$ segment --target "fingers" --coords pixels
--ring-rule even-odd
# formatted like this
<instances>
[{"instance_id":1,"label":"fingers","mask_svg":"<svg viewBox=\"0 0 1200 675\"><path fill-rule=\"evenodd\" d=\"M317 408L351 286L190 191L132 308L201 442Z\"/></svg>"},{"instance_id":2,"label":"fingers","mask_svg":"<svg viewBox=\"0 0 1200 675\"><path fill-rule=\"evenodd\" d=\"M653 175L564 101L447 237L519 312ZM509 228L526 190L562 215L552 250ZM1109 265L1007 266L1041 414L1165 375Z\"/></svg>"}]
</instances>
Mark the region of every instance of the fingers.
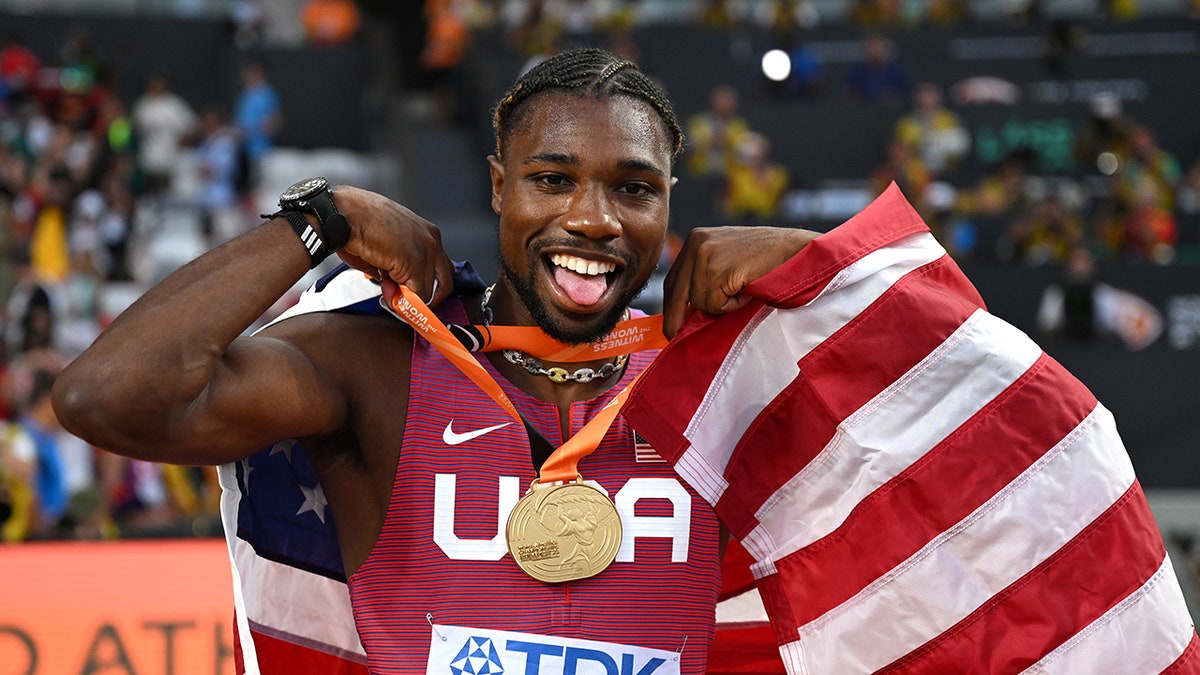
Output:
<instances>
[{"instance_id":1,"label":"fingers","mask_svg":"<svg viewBox=\"0 0 1200 675\"><path fill-rule=\"evenodd\" d=\"M442 247L440 232L432 223L399 204L376 193L346 188L345 195L353 211L348 217L352 229L350 239L338 255L348 264L379 280L384 285L385 297L389 303L397 285L405 285L431 307L453 293L453 263Z\"/></svg>"},{"instance_id":2,"label":"fingers","mask_svg":"<svg viewBox=\"0 0 1200 675\"><path fill-rule=\"evenodd\" d=\"M664 282L663 332L669 339L674 337L690 315L689 296L691 288L692 270L695 265L694 258L687 249L686 245L670 268Z\"/></svg>"},{"instance_id":3,"label":"fingers","mask_svg":"<svg viewBox=\"0 0 1200 675\"><path fill-rule=\"evenodd\" d=\"M743 292L749 284L783 264L817 237L818 233L788 228L760 227L726 227L722 228L698 228L689 234L664 283L664 332L668 338L674 337L692 313L699 310L713 315L727 313L743 308L752 298Z\"/></svg>"}]
</instances>

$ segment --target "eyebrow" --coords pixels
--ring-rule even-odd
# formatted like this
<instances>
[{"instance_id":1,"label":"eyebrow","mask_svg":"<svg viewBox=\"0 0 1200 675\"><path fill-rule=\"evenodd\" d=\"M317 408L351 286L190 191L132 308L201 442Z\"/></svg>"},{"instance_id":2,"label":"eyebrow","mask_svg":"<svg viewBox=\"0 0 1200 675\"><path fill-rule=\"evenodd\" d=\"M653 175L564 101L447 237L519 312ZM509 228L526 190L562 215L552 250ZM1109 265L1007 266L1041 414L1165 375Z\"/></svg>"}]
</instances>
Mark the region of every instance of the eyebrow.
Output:
<instances>
[{"instance_id":1,"label":"eyebrow","mask_svg":"<svg viewBox=\"0 0 1200 675\"><path fill-rule=\"evenodd\" d=\"M579 163L579 156L552 152L546 152L530 156L522 162L527 165L542 162L572 165ZM618 161L618 167L625 170L643 171L655 174L659 176L667 176L665 172L653 163L636 159L625 159Z\"/></svg>"}]
</instances>

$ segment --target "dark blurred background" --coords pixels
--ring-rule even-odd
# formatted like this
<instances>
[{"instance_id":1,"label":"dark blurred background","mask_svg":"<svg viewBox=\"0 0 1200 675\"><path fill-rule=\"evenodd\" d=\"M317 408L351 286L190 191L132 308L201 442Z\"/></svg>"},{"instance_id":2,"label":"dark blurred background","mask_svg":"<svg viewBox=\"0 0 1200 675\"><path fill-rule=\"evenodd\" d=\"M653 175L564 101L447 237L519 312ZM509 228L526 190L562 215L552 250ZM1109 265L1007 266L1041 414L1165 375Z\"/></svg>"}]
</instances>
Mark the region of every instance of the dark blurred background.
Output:
<instances>
[{"instance_id":1,"label":"dark blurred background","mask_svg":"<svg viewBox=\"0 0 1200 675\"><path fill-rule=\"evenodd\" d=\"M44 394L53 375L137 295L194 255L257 224L284 186L316 174L384 192L440 225L449 251L492 276L496 268L485 158L494 147L491 108L521 70L563 47L596 44L636 59L671 95L689 140L678 164L666 261L687 231L704 225L769 223L827 231L859 210L895 180L998 315L1027 332L1086 383L1113 413L1176 558L1195 571L1200 472L1200 8L1196 0L553 0L501 1L201 0L0 0L0 294L3 304L3 418L10 429L0 459L5 540L217 534L215 481L208 470L148 465L114 457L56 431ZM311 275L263 319L286 308ZM658 299L652 287L641 302L653 312Z\"/></svg>"}]
</instances>

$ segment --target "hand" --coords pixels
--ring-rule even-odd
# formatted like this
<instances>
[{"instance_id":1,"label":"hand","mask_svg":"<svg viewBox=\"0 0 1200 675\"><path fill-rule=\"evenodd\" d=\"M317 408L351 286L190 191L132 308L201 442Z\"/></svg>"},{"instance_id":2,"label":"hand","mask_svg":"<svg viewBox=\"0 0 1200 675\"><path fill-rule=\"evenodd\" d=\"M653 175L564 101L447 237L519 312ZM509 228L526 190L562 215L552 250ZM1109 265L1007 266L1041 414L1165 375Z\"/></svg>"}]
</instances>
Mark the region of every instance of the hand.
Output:
<instances>
[{"instance_id":1,"label":"hand","mask_svg":"<svg viewBox=\"0 0 1200 675\"><path fill-rule=\"evenodd\" d=\"M713 314L720 314L737 310L749 302L750 298L742 293L746 286L783 264L820 234L802 229L774 227L734 227L697 228L689 234L664 283L664 332L669 339L675 335L694 309Z\"/></svg>"},{"instance_id":2,"label":"hand","mask_svg":"<svg viewBox=\"0 0 1200 675\"><path fill-rule=\"evenodd\" d=\"M450 296L453 289L453 263L442 247L440 232L436 226L405 207L379 194L353 187L340 185L334 188L335 199L339 209L345 216L350 229L350 236L345 246L338 251L338 256L351 266L381 281L386 299L395 294L397 285L406 285L431 306Z\"/></svg>"}]
</instances>

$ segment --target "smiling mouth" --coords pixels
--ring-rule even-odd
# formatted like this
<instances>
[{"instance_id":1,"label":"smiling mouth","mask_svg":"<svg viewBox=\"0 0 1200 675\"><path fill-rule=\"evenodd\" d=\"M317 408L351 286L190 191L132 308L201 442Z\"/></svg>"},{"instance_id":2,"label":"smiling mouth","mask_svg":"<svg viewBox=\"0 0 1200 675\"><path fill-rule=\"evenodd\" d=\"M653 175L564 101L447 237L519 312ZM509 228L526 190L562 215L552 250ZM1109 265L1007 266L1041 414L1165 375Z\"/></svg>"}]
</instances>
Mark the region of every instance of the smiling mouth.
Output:
<instances>
[{"instance_id":1,"label":"smiling mouth","mask_svg":"<svg viewBox=\"0 0 1200 675\"><path fill-rule=\"evenodd\" d=\"M553 253L549 257L555 282L571 301L580 306L588 307L599 302L609 287L609 283L617 268L616 264L611 262L591 260L564 253Z\"/></svg>"}]
</instances>

